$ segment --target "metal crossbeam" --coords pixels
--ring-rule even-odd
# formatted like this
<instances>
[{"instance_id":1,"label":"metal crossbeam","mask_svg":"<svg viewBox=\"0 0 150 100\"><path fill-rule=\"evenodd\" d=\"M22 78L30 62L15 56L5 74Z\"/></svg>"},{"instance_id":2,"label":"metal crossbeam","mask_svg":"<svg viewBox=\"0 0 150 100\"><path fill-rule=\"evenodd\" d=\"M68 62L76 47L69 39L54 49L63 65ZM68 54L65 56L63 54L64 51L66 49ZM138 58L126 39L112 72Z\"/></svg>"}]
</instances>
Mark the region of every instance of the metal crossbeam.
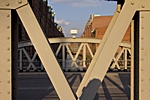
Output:
<instances>
[{"instance_id":1,"label":"metal crossbeam","mask_svg":"<svg viewBox=\"0 0 150 100\"><path fill-rule=\"evenodd\" d=\"M110 66L110 69L114 69L116 66L118 69L122 69L121 68L118 63L120 60L119 60L123 54L124 57L122 61L124 61L124 68L126 71L127 67L128 57L127 59L128 51L130 55L131 57L131 52L129 52L131 50L128 48L121 47L121 49L118 53L116 57L114 57L113 61L115 62L111 65L113 66Z\"/></svg>"}]
</instances>

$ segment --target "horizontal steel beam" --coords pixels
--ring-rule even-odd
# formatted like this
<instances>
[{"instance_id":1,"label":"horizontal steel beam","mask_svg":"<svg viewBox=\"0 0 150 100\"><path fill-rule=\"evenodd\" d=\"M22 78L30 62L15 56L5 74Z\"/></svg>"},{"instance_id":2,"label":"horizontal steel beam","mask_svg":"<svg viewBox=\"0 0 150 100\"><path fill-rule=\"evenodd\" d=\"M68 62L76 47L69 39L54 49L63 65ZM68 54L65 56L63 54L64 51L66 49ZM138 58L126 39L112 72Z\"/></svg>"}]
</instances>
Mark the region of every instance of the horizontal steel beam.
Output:
<instances>
[{"instance_id":1,"label":"horizontal steel beam","mask_svg":"<svg viewBox=\"0 0 150 100\"><path fill-rule=\"evenodd\" d=\"M70 38L50 38L47 40L49 40L51 44L56 43L74 43L72 42L79 43L98 43L98 45L101 41L101 39L87 38L78 38L74 39ZM18 48L22 48L27 46L31 46L34 45L30 42L19 42L18 44ZM131 46L130 42L121 42L119 46L130 48Z\"/></svg>"},{"instance_id":2,"label":"horizontal steel beam","mask_svg":"<svg viewBox=\"0 0 150 100\"><path fill-rule=\"evenodd\" d=\"M66 43L71 42L69 43L74 42L80 43L78 42L87 43L100 43L101 39L95 38L49 38L50 43Z\"/></svg>"}]
</instances>

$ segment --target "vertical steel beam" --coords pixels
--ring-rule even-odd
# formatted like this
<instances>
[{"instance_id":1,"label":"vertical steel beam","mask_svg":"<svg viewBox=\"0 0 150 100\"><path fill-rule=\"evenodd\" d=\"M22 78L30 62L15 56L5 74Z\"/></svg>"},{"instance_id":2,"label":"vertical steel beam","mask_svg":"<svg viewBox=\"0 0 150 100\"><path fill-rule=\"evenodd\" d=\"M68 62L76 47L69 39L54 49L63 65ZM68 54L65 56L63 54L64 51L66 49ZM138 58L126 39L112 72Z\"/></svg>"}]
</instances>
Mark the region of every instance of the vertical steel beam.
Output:
<instances>
[{"instance_id":1,"label":"vertical steel beam","mask_svg":"<svg viewBox=\"0 0 150 100\"><path fill-rule=\"evenodd\" d=\"M65 44L63 44L62 49L62 68L65 68Z\"/></svg>"},{"instance_id":2,"label":"vertical steel beam","mask_svg":"<svg viewBox=\"0 0 150 100\"><path fill-rule=\"evenodd\" d=\"M131 69L130 76L130 100L134 100L134 20L132 20L131 23L131 36L130 34L131 38L131 64L130 71Z\"/></svg>"},{"instance_id":3,"label":"vertical steel beam","mask_svg":"<svg viewBox=\"0 0 150 100\"><path fill-rule=\"evenodd\" d=\"M12 39L11 32L12 27L11 26L11 10L0 10L0 100L12 100L12 76L11 78L12 74L12 48L11 43Z\"/></svg>"},{"instance_id":4,"label":"vertical steel beam","mask_svg":"<svg viewBox=\"0 0 150 100\"><path fill-rule=\"evenodd\" d=\"M31 7L27 4L26 6L16 9L19 16L30 38L40 58L51 81L58 95L61 100L74 100L76 99L62 71L51 49L48 41L42 31L32 11ZM64 91L65 89L65 93Z\"/></svg>"},{"instance_id":5,"label":"vertical steel beam","mask_svg":"<svg viewBox=\"0 0 150 100\"><path fill-rule=\"evenodd\" d=\"M124 69L127 70L127 61L128 63L127 54L127 48L125 48L124 51Z\"/></svg>"},{"instance_id":6,"label":"vertical steel beam","mask_svg":"<svg viewBox=\"0 0 150 100\"><path fill-rule=\"evenodd\" d=\"M87 67L86 66L86 45L87 44L83 43L83 68Z\"/></svg>"},{"instance_id":7,"label":"vertical steel beam","mask_svg":"<svg viewBox=\"0 0 150 100\"><path fill-rule=\"evenodd\" d=\"M139 74L139 89L138 87L139 91L138 89L139 95L139 100L149 100L150 96L150 85L149 87L150 81L150 44L149 46L150 38L150 33L149 35L150 29L150 22L149 24L150 20L150 11L140 11L140 13L139 20L140 18L139 27L139 59L140 57L139 62L139 70L138 68L139 72L138 70Z\"/></svg>"}]
</instances>

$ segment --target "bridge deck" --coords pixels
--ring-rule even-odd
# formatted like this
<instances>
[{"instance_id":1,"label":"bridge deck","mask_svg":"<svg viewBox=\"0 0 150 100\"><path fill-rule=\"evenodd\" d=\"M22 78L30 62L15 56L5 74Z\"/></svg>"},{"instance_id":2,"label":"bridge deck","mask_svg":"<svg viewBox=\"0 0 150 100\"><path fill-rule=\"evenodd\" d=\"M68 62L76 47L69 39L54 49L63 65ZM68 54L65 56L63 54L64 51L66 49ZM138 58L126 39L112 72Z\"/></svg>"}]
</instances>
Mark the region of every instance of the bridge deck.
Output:
<instances>
[{"instance_id":1,"label":"bridge deck","mask_svg":"<svg viewBox=\"0 0 150 100\"><path fill-rule=\"evenodd\" d=\"M20 74L19 72L19 79L18 77L19 83L18 81L19 86L18 91L19 93L18 100L59 100L59 99L51 83L48 78L48 76L44 73L26 73ZM129 82L130 84L129 76L130 76L128 72L115 72L117 73L108 72L103 82L101 87L99 88L98 93L95 99L96 100L129 100L130 90ZM71 73L67 72L66 75L71 87L72 87L73 91L76 91L79 84L83 77L84 73L80 73L76 72L77 73ZM61 85L61 82L60 83ZM64 91L65 93L65 90Z\"/></svg>"}]
</instances>

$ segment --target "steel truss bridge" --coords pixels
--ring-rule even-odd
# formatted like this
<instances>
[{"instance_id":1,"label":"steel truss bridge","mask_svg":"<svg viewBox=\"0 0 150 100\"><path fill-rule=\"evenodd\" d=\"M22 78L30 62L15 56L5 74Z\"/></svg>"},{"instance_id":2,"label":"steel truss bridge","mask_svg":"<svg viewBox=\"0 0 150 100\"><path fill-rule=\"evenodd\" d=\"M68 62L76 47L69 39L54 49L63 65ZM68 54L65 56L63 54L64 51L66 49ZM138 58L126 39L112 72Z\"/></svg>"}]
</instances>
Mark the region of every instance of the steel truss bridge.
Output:
<instances>
[{"instance_id":1,"label":"steel truss bridge","mask_svg":"<svg viewBox=\"0 0 150 100\"><path fill-rule=\"evenodd\" d=\"M85 71L88 67L91 62L92 59L93 59L94 55L89 45L90 44L100 44L101 39L89 38L53 38L49 38L50 44L59 43L59 45L55 53L56 58L59 52L63 53L62 54L62 59L58 59L59 64L60 62L60 67L65 71ZM29 56L28 52L25 47L32 46L34 45L30 42L20 42L18 45L18 55L19 53L18 62L18 69L20 72L27 71L44 71L44 68L42 63L41 65L41 61L35 58L38 56L37 52L36 51L32 57ZM119 49L120 49L116 54L112 60L112 61L110 65L109 70L114 70L116 69L120 71L121 70L125 71L130 70L131 64L131 44L127 42L122 42L121 44L120 42ZM76 43L80 44L76 51L76 53L77 54L73 55L71 47L70 48L70 43ZM86 59L87 57L87 53L88 51L91 58L91 59ZM79 60L78 58L82 53L82 56ZM66 52L67 54L67 58L64 56L66 56ZM23 56L23 55L25 55L24 59ZM64 50L67 50L67 53L66 51Z\"/></svg>"},{"instance_id":2,"label":"steel truss bridge","mask_svg":"<svg viewBox=\"0 0 150 100\"><path fill-rule=\"evenodd\" d=\"M149 65L150 57L150 49L149 44L150 36L149 32L150 30L149 26L150 16L150 0L118 0L117 8L111 21L108 27L102 40L99 42L100 44L85 74L78 88L76 93L73 92L68 83L64 75L62 70L57 61L55 55L54 55L50 46L50 42L46 38L43 33L39 25L27 0L0 0L0 35L0 68L0 100L17 100L17 86L18 60L17 58L18 48L16 14L19 16L25 28L36 51L50 79L60 99L61 100L93 100L96 94L98 89L102 82L107 71L113 58L115 63L110 67L114 69L114 65L118 65L116 61L119 57L114 58L114 56L129 25L131 24L131 36L132 34L131 43L131 50L128 51L131 53L131 73L130 77L131 81L130 86L130 100L149 100L150 96L150 90L149 86L150 80L150 69ZM77 56L71 58L73 61L72 65L78 67L75 61ZM27 58L31 62L28 67L29 68L34 66L31 60L34 60L34 58ZM83 57L83 67L85 67L85 57ZM83 53L85 50L85 43L83 46ZM65 64L63 58L62 67ZM66 44L63 44L62 47L67 46ZM25 50L21 50L24 52L25 54Z\"/></svg>"}]
</instances>

